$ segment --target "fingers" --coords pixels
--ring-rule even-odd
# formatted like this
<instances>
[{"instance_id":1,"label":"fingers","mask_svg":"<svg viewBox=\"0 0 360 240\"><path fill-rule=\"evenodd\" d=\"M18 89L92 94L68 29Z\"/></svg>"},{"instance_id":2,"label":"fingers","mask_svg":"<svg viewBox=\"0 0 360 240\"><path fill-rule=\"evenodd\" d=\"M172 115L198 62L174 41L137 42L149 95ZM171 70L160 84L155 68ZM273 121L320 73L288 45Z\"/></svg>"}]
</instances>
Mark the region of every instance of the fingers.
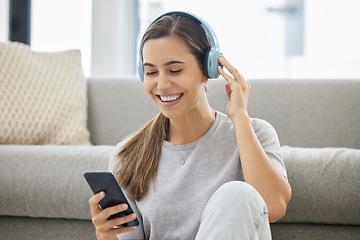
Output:
<instances>
[{"instance_id":1,"label":"fingers","mask_svg":"<svg viewBox=\"0 0 360 240\"><path fill-rule=\"evenodd\" d=\"M105 223L106 228L117 228L117 226L119 226L123 224L131 222L131 221L136 219L136 215L134 213L121 217L112 219L112 220L107 221L106 225ZM123 226L122 228L124 228Z\"/></svg>"},{"instance_id":2,"label":"fingers","mask_svg":"<svg viewBox=\"0 0 360 240\"><path fill-rule=\"evenodd\" d=\"M218 69L219 73L223 76L225 80L227 80L228 83L233 84L237 82L230 76L226 73L225 73L223 69L219 66Z\"/></svg>"},{"instance_id":3,"label":"fingers","mask_svg":"<svg viewBox=\"0 0 360 240\"><path fill-rule=\"evenodd\" d=\"M234 78L234 80L240 83L241 81L245 81L244 79L237 69L234 67L228 62L227 61L222 55L219 59L220 64L221 64L231 73ZM223 72L227 75L223 70L221 71Z\"/></svg>"},{"instance_id":4,"label":"fingers","mask_svg":"<svg viewBox=\"0 0 360 240\"><path fill-rule=\"evenodd\" d=\"M98 237L98 239L102 239L105 240L109 239L113 240L118 239L116 236L122 233L128 232L132 231L136 229L136 227L121 227L117 228L112 228L104 230L104 231L97 228L96 230L96 234Z\"/></svg>"},{"instance_id":5,"label":"fingers","mask_svg":"<svg viewBox=\"0 0 360 240\"><path fill-rule=\"evenodd\" d=\"M123 227L119 228L115 228L114 230L114 233L110 235L115 235L113 234L117 235L123 233L132 231L136 229L136 227Z\"/></svg>"},{"instance_id":6,"label":"fingers","mask_svg":"<svg viewBox=\"0 0 360 240\"><path fill-rule=\"evenodd\" d=\"M105 193L104 192L100 192L96 194L89 199L89 202L91 215L94 215L100 213L102 210L100 206L99 207L99 202L105 197Z\"/></svg>"},{"instance_id":7,"label":"fingers","mask_svg":"<svg viewBox=\"0 0 360 240\"><path fill-rule=\"evenodd\" d=\"M232 85L235 83L236 83L240 84L241 88L246 89L251 89L251 87L250 85L243 77L238 71L236 68L235 68L229 63L227 61L222 55L219 59L219 62L231 73L233 77L230 76L226 73L224 71L219 65L218 69L220 74L227 80L230 85Z\"/></svg>"},{"instance_id":8,"label":"fingers","mask_svg":"<svg viewBox=\"0 0 360 240\"><path fill-rule=\"evenodd\" d=\"M226 84L225 87L226 92L228 96L229 100L231 100L231 94L232 90L231 89L230 84Z\"/></svg>"},{"instance_id":9,"label":"fingers","mask_svg":"<svg viewBox=\"0 0 360 240\"><path fill-rule=\"evenodd\" d=\"M128 207L126 204L121 204L111 207L109 207L101 211L101 213L99 214L101 218L103 218L107 219L112 215L117 214L117 213L125 211ZM126 223L124 222L120 224Z\"/></svg>"},{"instance_id":10,"label":"fingers","mask_svg":"<svg viewBox=\"0 0 360 240\"><path fill-rule=\"evenodd\" d=\"M94 225L98 225L102 223L108 222L110 226L111 225L113 224L112 221L107 221L110 216L118 213L127 210L128 206L127 204L121 204L111 207L109 207L103 210L99 204L100 200L104 198L105 194L104 192L99 192L101 193L96 194L92 197L91 197L89 201L90 209L93 220ZM135 214L130 214L130 215L120 218L116 218L114 222L115 222L113 226L120 225L128 222L136 218Z\"/></svg>"},{"instance_id":11,"label":"fingers","mask_svg":"<svg viewBox=\"0 0 360 240\"><path fill-rule=\"evenodd\" d=\"M99 233L102 237L104 239L110 238L115 236L119 234L135 230L137 228L135 227L118 227L121 225L129 222L135 219L137 215L133 214L131 214L126 216L112 219L113 220L107 220L107 219L102 223L103 218L99 218L100 222L96 222L99 220L93 218L93 223L96 229L97 233ZM112 209L114 210L119 206L116 206Z\"/></svg>"},{"instance_id":12,"label":"fingers","mask_svg":"<svg viewBox=\"0 0 360 240\"><path fill-rule=\"evenodd\" d=\"M99 203L105 196L105 192L100 192L89 199L90 210L92 217L92 222L96 229L97 236L101 236L101 239L116 239L115 236L122 233L132 231L137 227L117 227L123 224L127 223L135 219L136 217L135 213L125 216L116 218L109 220L110 216L124 211L128 208L128 204L121 204L111 207L105 208L107 209L102 209Z\"/></svg>"}]
</instances>

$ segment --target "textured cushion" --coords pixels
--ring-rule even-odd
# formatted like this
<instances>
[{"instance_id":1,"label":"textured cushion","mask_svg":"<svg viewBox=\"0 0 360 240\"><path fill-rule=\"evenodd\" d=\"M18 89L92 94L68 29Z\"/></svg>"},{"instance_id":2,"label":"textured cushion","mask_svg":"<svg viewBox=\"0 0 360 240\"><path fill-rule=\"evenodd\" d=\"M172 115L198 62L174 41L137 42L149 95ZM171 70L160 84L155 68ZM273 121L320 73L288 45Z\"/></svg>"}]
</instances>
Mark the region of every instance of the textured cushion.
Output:
<instances>
[{"instance_id":1,"label":"textured cushion","mask_svg":"<svg viewBox=\"0 0 360 240\"><path fill-rule=\"evenodd\" d=\"M92 194L91 190L83 176L84 171L106 171L113 146L83 146L49 145L42 146L30 145L0 145L0 215L40 217L65 218L90 219L90 215L88 201Z\"/></svg>"},{"instance_id":2,"label":"textured cushion","mask_svg":"<svg viewBox=\"0 0 360 240\"><path fill-rule=\"evenodd\" d=\"M284 146L282 148L284 161L288 172L288 177L293 193L292 198L288 206L287 212L281 222L296 223L315 223L338 224L351 224L360 225L360 208L359 204L360 196L360 149L332 148L296 148Z\"/></svg>"},{"instance_id":3,"label":"textured cushion","mask_svg":"<svg viewBox=\"0 0 360 240\"><path fill-rule=\"evenodd\" d=\"M86 82L82 70L80 60L80 52L77 50L72 50L61 52L37 52L33 51L26 45L9 41L8 43L0 43L0 144L90 144L89 139L89 132L87 128L87 111Z\"/></svg>"}]
</instances>

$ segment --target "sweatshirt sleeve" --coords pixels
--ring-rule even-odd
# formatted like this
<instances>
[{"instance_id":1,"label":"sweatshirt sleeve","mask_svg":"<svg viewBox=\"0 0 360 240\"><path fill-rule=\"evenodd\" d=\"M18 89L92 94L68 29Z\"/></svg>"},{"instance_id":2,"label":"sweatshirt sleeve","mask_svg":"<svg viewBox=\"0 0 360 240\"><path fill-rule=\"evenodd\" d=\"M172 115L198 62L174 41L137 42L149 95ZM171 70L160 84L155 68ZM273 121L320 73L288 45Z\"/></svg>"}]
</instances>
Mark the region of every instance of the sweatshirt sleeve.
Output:
<instances>
[{"instance_id":1,"label":"sweatshirt sleeve","mask_svg":"<svg viewBox=\"0 0 360 240\"><path fill-rule=\"evenodd\" d=\"M272 125L266 121L261 119L254 118L253 120L252 118L252 125L256 135L265 152L273 164L280 173L287 179L287 174L285 165L282 156L281 148L277 133Z\"/></svg>"}]
</instances>

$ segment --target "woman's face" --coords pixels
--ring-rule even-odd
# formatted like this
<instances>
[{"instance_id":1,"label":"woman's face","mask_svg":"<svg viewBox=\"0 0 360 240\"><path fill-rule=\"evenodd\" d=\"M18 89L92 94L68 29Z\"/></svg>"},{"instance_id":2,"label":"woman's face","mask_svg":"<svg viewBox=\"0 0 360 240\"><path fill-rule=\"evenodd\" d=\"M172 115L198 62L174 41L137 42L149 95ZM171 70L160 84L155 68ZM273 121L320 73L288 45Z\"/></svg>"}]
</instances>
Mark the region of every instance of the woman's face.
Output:
<instances>
[{"instance_id":1,"label":"woman's face","mask_svg":"<svg viewBox=\"0 0 360 240\"><path fill-rule=\"evenodd\" d=\"M205 93L205 88L204 83L208 80L203 73L201 67L193 54L191 54L184 41L173 37L163 37L158 39L151 39L146 41L143 48L144 82L145 89L152 99L157 104L164 115L170 119L182 116L196 110L201 111L204 102L202 98L206 98Z\"/></svg>"}]
</instances>

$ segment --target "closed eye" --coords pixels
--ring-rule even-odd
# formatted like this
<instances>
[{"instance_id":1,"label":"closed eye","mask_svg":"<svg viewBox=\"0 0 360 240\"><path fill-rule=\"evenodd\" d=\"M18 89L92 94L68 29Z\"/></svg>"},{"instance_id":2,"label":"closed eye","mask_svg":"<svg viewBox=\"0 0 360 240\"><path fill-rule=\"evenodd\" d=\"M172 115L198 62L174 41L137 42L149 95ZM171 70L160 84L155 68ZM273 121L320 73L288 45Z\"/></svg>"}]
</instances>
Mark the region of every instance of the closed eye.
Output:
<instances>
[{"instance_id":1,"label":"closed eye","mask_svg":"<svg viewBox=\"0 0 360 240\"><path fill-rule=\"evenodd\" d=\"M153 75L157 73L157 71L148 71L147 70L146 75L150 76Z\"/></svg>"},{"instance_id":2,"label":"closed eye","mask_svg":"<svg viewBox=\"0 0 360 240\"><path fill-rule=\"evenodd\" d=\"M173 74L177 74L181 72L183 70L181 69L179 70L170 70L170 73Z\"/></svg>"}]
</instances>

